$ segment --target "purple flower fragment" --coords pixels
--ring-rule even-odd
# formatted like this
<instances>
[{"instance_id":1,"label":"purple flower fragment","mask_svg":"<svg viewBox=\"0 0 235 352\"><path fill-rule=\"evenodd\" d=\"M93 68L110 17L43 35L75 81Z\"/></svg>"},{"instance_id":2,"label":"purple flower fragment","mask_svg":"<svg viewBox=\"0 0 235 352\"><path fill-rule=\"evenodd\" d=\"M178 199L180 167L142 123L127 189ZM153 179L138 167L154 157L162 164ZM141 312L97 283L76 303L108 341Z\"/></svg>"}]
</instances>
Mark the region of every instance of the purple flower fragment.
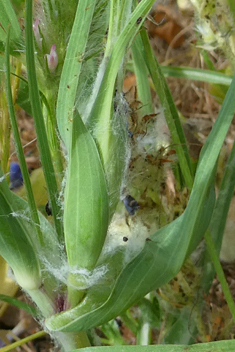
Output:
<instances>
[{"instance_id":1,"label":"purple flower fragment","mask_svg":"<svg viewBox=\"0 0 235 352\"><path fill-rule=\"evenodd\" d=\"M10 165L10 189L14 189L20 187L22 184L23 186L23 179L21 171L19 164L15 162L11 162Z\"/></svg>"}]
</instances>

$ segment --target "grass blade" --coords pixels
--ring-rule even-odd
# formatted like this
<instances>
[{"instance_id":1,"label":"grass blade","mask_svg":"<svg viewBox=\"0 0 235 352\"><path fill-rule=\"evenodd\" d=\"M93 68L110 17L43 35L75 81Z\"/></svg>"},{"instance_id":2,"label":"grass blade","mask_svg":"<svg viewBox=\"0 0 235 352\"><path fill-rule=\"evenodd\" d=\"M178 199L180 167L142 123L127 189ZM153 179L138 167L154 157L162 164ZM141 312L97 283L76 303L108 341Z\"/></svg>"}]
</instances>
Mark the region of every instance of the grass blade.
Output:
<instances>
[{"instance_id":1,"label":"grass blade","mask_svg":"<svg viewBox=\"0 0 235 352\"><path fill-rule=\"evenodd\" d=\"M6 302L19 308L36 317L38 312L37 311L34 307L24 302L12 297L6 295L0 294L0 300Z\"/></svg>"},{"instance_id":2,"label":"grass blade","mask_svg":"<svg viewBox=\"0 0 235 352\"><path fill-rule=\"evenodd\" d=\"M127 130L126 127L126 115L121 111L119 115L115 114L114 103L114 96L118 75L126 49L134 39L138 32L140 27L148 13L154 1L142 0L137 6L133 12L128 22L119 36L112 48L111 54L103 60L100 66L101 68L98 74L99 81L99 85L94 93L95 99L90 102L87 112L87 121L88 128L92 129L92 134L97 144L105 171L111 202L111 213L113 213L120 198L120 187L122 180L123 171L125 167ZM142 22L136 22L140 17ZM116 154L118 150L118 157Z\"/></svg>"},{"instance_id":3,"label":"grass blade","mask_svg":"<svg viewBox=\"0 0 235 352\"><path fill-rule=\"evenodd\" d=\"M234 176L235 172L235 143L234 143L227 163L219 192L214 211L212 219L210 226L210 230L217 249L217 253L219 253L221 247L223 234L225 227L228 213L230 204L232 199L235 185L235 180Z\"/></svg>"},{"instance_id":4,"label":"grass blade","mask_svg":"<svg viewBox=\"0 0 235 352\"><path fill-rule=\"evenodd\" d=\"M17 18L11 3L10 0L0 0L0 24L1 22L0 31L0 35L1 41L6 41L7 37L7 29L9 24L10 24L12 29L11 32L11 39L16 40L20 38L21 36L21 30L18 19Z\"/></svg>"},{"instance_id":5,"label":"grass blade","mask_svg":"<svg viewBox=\"0 0 235 352\"><path fill-rule=\"evenodd\" d=\"M75 100L79 77L83 61L91 23L94 10L97 0L84 0L78 2L77 10L71 34L65 59L62 72L59 89L57 104L57 123L61 137L64 142L67 149L69 151L71 136L71 121L73 118L73 111L75 104Z\"/></svg>"},{"instance_id":6,"label":"grass blade","mask_svg":"<svg viewBox=\"0 0 235 352\"><path fill-rule=\"evenodd\" d=\"M57 202L58 193L57 182L55 176L54 170L49 147L43 116L38 87L36 75L34 56L33 34L32 23L32 0L26 0L26 26L25 30L26 40L26 58L28 77L30 98L37 136L38 143L41 159L43 169L48 190L50 199L53 217L59 240L63 238L63 229L61 219L61 212L59 206Z\"/></svg>"},{"instance_id":7,"label":"grass blade","mask_svg":"<svg viewBox=\"0 0 235 352\"><path fill-rule=\"evenodd\" d=\"M220 252L227 218L231 201L234 193L235 181L234 177L235 171L235 144L234 142L233 147L228 159L218 195L212 217L209 228L210 233L212 237L207 241L213 241L213 245L216 249L217 255L218 257ZM212 256L216 257L214 253L210 254L211 249L207 248L209 249L204 253L203 266L203 274L202 283L205 290L207 293L211 286L215 273L215 269L211 264L211 260ZM219 256L216 260L219 261Z\"/></svg>"},{"instance_id":8,"label":"grass blade","mask_svg":"<svg viewBox=\"0 0 235 352\"><path fill-rule=\"evenodd\" d=\"M193 185L193 181L191 163L188 150L187 145L186 139L179 119L178 113L166 82L159 65L155 57L152 49L150 45L148 37L146 31L142 30L141 33L142 42L145 49L146 59L146 64L148 68L154 85L159 97L161 104L164 109L165 116L171 135L179 161L180 167L186 183L187 187L191 190Z\"/></svg>"},{"instance_id":9,"label":"grass blade","mask_svg":"<svg viewBox=\"0 0 235 352\"><path fill-rule=\"evenodd\" d=\"M182 78L199 81L202 82L206 82L216 84L220 84L229 86L231 84L232 80L233 77L219 72L202 69L193 68L187 67L177 67L165 66L161 66L162 73L163 73L165 77L173 77Z\"/></svg>"},{"instance_id":10,"label":"grass blade","mask_svg":"<svg viewBox=\"0 0 235 352\"><path fill-rule=\"evenodd\" d=\"M22 145L18 128L15 114L13 101L11 89L10 70L10 56L9 52L10 44L10 31L8 31L8 34L6 46L6 74L7 96L8 104L11 123L14 137L17 154L20 164L22 174L27 195L30 210L31 218L35 225L35 230L38 236L39 241L42 245L43 239L42 234L40 230L40 223L36 206L31 185L28 171L25 159Z\"/></svg>"},{"instance_id":11,"label":"grass blade","mask_svg":"<svg viewBox=\"0 0 235 352\"><path fill-rule=\"evenodd\" d=\"M136 38L131 47L132 51L134 66L134 70L136 78L138 95L138 99L140 100L143 105L141 108L140 112L142 116L147 115L153 113L152 99L151 94L149 83L148 74L148 69L147 69L143 55L141 39L139 33L136 37Z\"/></svg>"},{"instance_id":12,"label":"grass blade","mask_svg":"<svg viewBox=\"0 0 235 352\"><path fill-rule=\"evenodd\" d=\"M224 351L229 352L234 352L235 346L235 340L227 340L223 341L197 344L189 346L187 345L162 345L140 346L108 346L96 347L92 346L91 349L88 347L84 349L74 350L69 352L72 352L112 352L168 352L220 352Z\"/></svg>"},{"instance_id":13,"label":"grass blade","mask_svg":"<svg viewBox=\"0 0 235 352\"><path fill-rule=\"evenodd\" d=\"M161 70L164 76L167 77L183 78L200 82L205 82L215 84L219 84L223 85L228 86L231 84L232 80L233 77L223 73L210 69L210 70L194 68L181 66L180 67L174 66L166 66L160 65ZM127 69L132 72L134 72L133 62L129 61L127 64Z\"/></svg>"},{"instance_id":14,"label":"grass blade","mask_svg":"<svg viewBox=\"0 0 235 352\"><path fill-rule=\"evenodd\" d=\"M234 321L235 321L235 304L231 293L221 264L219 258L213 239L210 232L208 231L207 231L204 237L211 260L213 262L217 276L219 279L225 298Z\"/></svg>"}]
</instances>

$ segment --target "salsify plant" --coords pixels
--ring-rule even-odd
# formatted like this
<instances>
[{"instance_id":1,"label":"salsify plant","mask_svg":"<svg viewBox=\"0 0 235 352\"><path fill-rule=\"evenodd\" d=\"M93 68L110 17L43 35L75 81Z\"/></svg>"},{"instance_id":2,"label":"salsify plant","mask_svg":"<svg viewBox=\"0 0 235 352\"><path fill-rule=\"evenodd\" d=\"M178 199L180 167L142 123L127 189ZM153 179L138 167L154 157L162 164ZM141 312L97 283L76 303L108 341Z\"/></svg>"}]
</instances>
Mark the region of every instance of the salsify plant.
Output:
<instances>
[{"instance_id":1,"label":"salsify plant","mask_svg":"<svg viewBox=\"0 0 235 352\"><path fill-rule=\"evenodd\" d=\"M27 202L10 191L6 178L6 172L0 171L0 253L12 269L16 281L35 303L38 309L38 318L46 331L67 351L90 346L87 331L110 320L126 310L149 292L168 282L176 275L185 261L205 235L214 261L218 264L216 256L222 236L234 182L232 177L234 158L230 158L221 193L216 200L214 189L216 167L219 153L235 111L235 102L233 98L235 83L233 78L217 120L202 150L194 179L186 142L177 111L161 70L152 50L143 24L155 0L134 1L108 0L57 1L44 0L35 4L34 12L32 0L26 0L25 17L25 29L21 30L10 0L0 0L1 50L5 49L4 68L6 93L13 134L27 194ZM10 56L22 65L21 74L16 74L28 100L18 96L18 103L33 116L42 166L47 186L53 223L37 210L32 190L18 130L11 88L11 73ZM159 152L164 154L170 143L174 144L178 159L182 185L188 188L190 195L185 211L175 220L167 213L162 221L163 227L159 228L159 214L153 205L160 202L159 189L167 163L159 169L156 164ZM137 81L138 100L142 107L136 112L122 91L126 63L131 56ZM160 99L161 107L157 110L153 107L149 78ZM230 351L235 347L232 340L219 345ZM133 220L124 218L125 207L134 216ZM198 351L208 351L216 345L201 346ZM227 291L228 302L235 318L233 304ZM166 122L170 132L170 138L166 132ZM212 236L216 242L217 249L213 247ZM165 346L163 351L171 351L170 347ZM161 346L156 346L156 351L162 351ZM221 210L221 204L227 204Z\"/></svg>"}]
</instances>

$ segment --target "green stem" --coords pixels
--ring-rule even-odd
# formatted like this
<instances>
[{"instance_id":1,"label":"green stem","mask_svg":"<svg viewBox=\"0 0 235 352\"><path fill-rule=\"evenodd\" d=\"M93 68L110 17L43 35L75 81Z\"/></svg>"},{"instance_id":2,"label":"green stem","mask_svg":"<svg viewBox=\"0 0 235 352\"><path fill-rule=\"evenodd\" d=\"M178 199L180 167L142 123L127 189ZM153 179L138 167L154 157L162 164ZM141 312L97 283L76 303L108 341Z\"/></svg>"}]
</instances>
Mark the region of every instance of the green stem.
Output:
<instances>
[{"instance_id":1,"label":"green stem","mask_svg":"<svg viewBox=\"0 0 235 352\"><path fill-rule=\"evenodd\" d=\"M63 348L64 352L71 351L77 349L91 346L86 332L85 331L81 331L81 332L72 333L67 333L57 332L54 336L61 345Z\"/></svg>"},{"instance_id":2,"label":"green stem","mask_svg":"<svg viewBox=\"0 0 235 352\"><path fill-rule=\"evenodd\" d=\"M47 104L45 104L45 108L43 109L43 113L46 126L47 133L49 144L50 149L55 170L59 183L61 183L63 178L63 160L61 151L60 146L60 142L58 137L56 120L55 116L56 112L56 108L54 100L54 96L56 95L54 91L48 89L45 94L46 96Z\"/></svg>"},{"instance_id":3,"label":"green stem","mask_svg":"<svg viewBox=\"0 0 235 352\"><path fill-rule=\"evenodd\" d=\"M138 96L138 100L140 100L143 105L140 110L140 113L142 116L147 115L153 113L153 110L151 92L148 77L148 69L147 69L143 55L143 48L141 38L139 33L136 37L136 38L131 47L133 59L135 76L136 76Z\"/></svg>"},{"instance_id":4,"label":"green stem","mask_svg":"<svg viewBox=\"0 0 235 352\"><path fill-rule=\"evenodd\" d=\"M151 327L149 323L150 322L145 321L141 323L140 330L138 332L137 336L137 340L136 344L138 345L145 346L151 345L150 344L151 337L150 339L151 331Z\"/></svg>"},{"instance_id":5,"label":"green stem","mask_svg":"<svg viewBox=\"0 0 235 352\"><path fill-rule=\"evenodd\" d=\"M151 341L152 329L148 319L147 318L144 312L141 308L141 305L140 308L140 314L139 321L140 319L139 328L137 332L137 340L136 344L139 345L143 346L147 346L151 344ZM152 300L152 294L150 293L144 297L150 301Z\"/></svg>"},{"instance_id":6,"label":"green stem","mask_svg":"<svg viewBox=\"0 0 235 352\"><path fill-rule=\"evenodd\" d=\"M34 340L43 336L46 335L46 332L42 331L40 331L25 338L11 344L0 349L0 352L7 352L12 350L27 343L28 342Z\"/></svg>"},{"instance_id":7,"label":"green stem","mask_svg":"<svg viewBox=\"0 0 235 352\"><path fill-rule=\"evenodd\" d=\"M36 290L26 290L26 291L30 296L32 299L36 304L41 311L43 315L45 318L49 317L54 314L56 309L55 306L54 302L52 300L48 295L43 289L38 289Z\"/></svg>"},{"instance_id":8,"label":"green stem","mask_svg":"<svg viewBox=\"0 0 235 352\"><path fill-rule=\"evenodd\" d=\"M235 304L232 296L227 282L224 274L223 269L220 263L216 248L210 232L208 231L207 231L204 236L208 251L215 268L218 277L224 294L226 300L232 316L234 321L235 321Z\"/></svg>"},{"instance_id":9,"label":"green stem","mask_svg":"<svg viewBox=\"0 0 235 352\"><path fill-rule=\"evenodd\" d=\"M121 318L124 323L133 333L133 334L137 335L138 325L136 321L132 316L133 315L131 315L129 310L127 310L127 311L121 314L120 315Z\"/></svg>"},{"instance_id":10,"label":"green stem","mask_svg":"<svg viewBox=\"0 0 235 352\"><path fill-rule=\"evenodd\" d=\"M111 0L110 3L110 13L109 24L109 28L106 46L104 57L108 57L111 53L114 39L116 37L117 33L117 3L115 0Z\"/></svg>"}]
</instances>

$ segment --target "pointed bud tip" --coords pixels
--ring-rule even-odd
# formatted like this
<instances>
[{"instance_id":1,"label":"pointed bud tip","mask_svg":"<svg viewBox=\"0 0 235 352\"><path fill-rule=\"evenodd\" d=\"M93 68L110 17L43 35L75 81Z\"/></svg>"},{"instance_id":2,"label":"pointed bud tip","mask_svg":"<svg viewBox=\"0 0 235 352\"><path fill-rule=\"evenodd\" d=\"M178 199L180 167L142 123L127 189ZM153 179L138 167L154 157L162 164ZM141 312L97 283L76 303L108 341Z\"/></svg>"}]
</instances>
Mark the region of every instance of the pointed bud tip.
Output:
<instances>
[{"instance_id":1,"label":"pointed bud tip","mask_svg":"<svg viewBox=\"0 0 235 352\"><path fill-rule=\"evenodd\" d=\"M54 43L51 47L50 54L46 54L47 62L49 70L52 73L54 73L58 64L58 55L56 51L56 46Z\"/></svg>"}]
</instances>

